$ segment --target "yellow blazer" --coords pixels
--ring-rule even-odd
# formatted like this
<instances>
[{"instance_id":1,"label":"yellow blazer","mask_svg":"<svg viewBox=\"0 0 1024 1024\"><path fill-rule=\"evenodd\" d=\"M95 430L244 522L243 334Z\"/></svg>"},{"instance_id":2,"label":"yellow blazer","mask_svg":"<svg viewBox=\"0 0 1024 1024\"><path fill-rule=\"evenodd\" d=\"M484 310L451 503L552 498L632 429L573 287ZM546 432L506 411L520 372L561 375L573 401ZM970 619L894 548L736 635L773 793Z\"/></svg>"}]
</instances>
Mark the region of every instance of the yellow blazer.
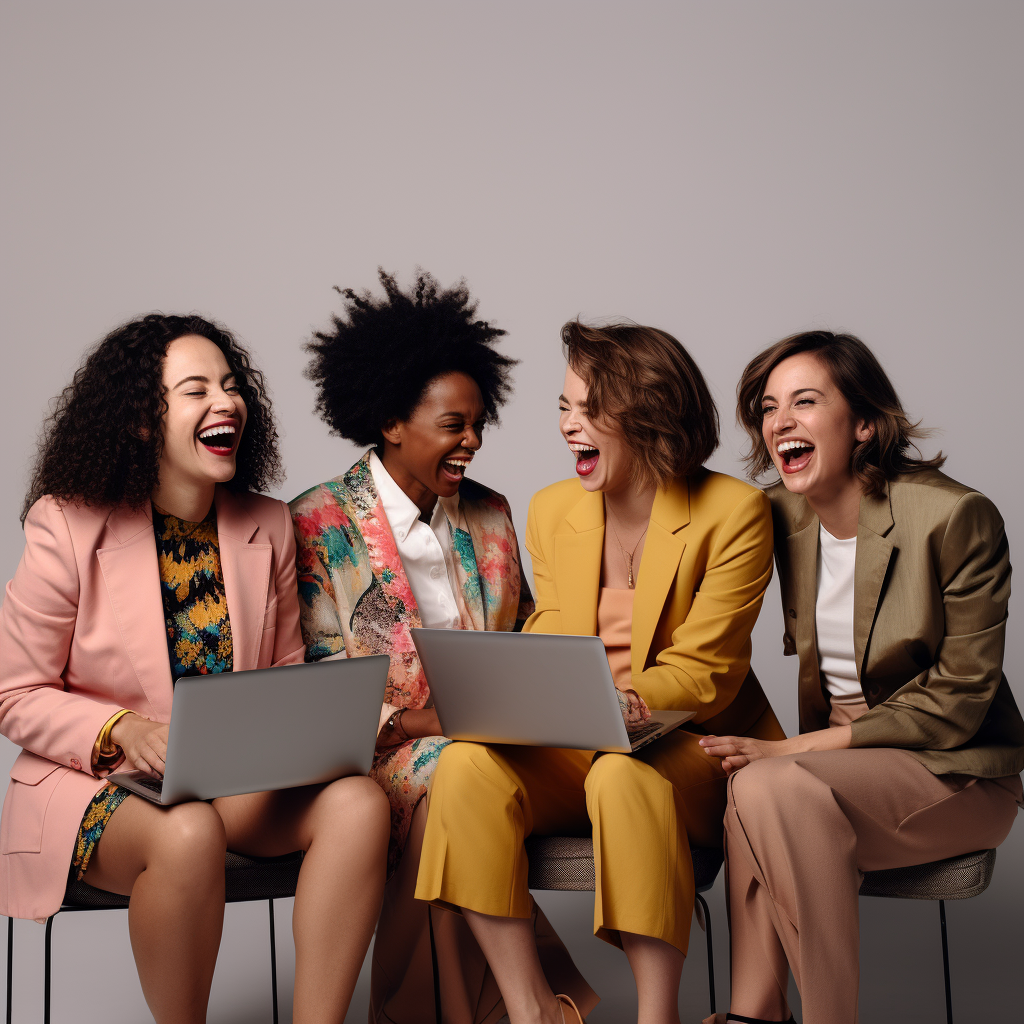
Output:
<instances>
[{"instance_id":1,"label":"yellow blazer","mask_svg":"<svg viewBox=\"0 0 1024 1024\"><path fill-rule=\"evenodd\" d=\"M691 725L709 733L743 734L771 708L750 665L751 635L772 571L772 525L769 501L762 492L732 477L703 470L688 478L672 482L656 494L637 579L632 626L631 647L633 686L652 709L695 711ZM586 491L575 478L551 485L536 494L530 504L525 542L533 561L536 608L523 631L595 636L605 524L603 494Z\"/></svg>"}]
</instances>

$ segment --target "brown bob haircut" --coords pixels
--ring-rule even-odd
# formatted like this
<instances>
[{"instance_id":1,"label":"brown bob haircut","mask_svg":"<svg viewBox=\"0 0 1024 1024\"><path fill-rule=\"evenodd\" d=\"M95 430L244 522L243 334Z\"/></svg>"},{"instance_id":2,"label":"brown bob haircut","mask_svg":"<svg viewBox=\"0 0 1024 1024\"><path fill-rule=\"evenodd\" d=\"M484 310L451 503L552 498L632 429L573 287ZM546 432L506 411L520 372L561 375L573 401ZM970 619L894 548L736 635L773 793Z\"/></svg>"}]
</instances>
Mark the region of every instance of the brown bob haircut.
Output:
<instances>
[{"instance_id":1,"label":"brown bob haircut","mask_svg":"<svg viewBox=\"0 0 1024 1024\"><path fill-rule=\"evenodd\" d=\"M636 487L664 486L674 479L684 477L698 470L719 445L719 416L705 379L691 357L675 338L661 330L628 322L616 322L600 326L582 324L578 319L566 323L560 332L566 361L587 385L587 414L595 418L604 415L617 423L632 459L632 477Z\"/></svg>"},{"instance_id":2,"label":"brown bob haircut","mask_svg":"<svg viewBox=\"0 0 1024 1024\"><path fill-rule=\"evenodd\" d=\"M762 400L769 375L783 360L803 352L813 353L825 368L856 417L874 425L872 437L856 446L852 453L852 468L870 496L884 495L886 483L898 474L939 467L946 461L941 452L932 460L925 460L914 443L930 434L909 420L891 382L871 350L856 336L825 331L811 331L792 335L777 342L758 354L745 368L737 388L737 419L750 437L751 445L745 458L751 478L756 478L774 466L762 436Z\"/></svg>"}]
</instances>

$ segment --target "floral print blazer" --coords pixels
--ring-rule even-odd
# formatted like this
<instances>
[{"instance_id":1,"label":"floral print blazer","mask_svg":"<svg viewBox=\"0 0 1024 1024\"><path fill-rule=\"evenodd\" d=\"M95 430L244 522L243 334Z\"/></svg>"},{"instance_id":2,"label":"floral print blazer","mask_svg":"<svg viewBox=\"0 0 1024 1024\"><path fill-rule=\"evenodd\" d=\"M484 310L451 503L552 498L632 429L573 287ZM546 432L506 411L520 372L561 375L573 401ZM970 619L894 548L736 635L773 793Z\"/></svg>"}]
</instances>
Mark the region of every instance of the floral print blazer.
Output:
<instances>
[{"instance_id":1,"label":"floral print blazer","mask_svg":"<svg viewBox=\"0 0 1024 1024\"><path fill-rule=\"evenodd\" d=\"M410 631L421 619L382 504L374 486L367 452L346 474L309 489L290 503L296 537L300 617L308 662L345 651L350 657L384 653L392 658L384 702L395 707L423 708L430 693ZM503 496L467 478L454 499L442 499L451 531L455 574L454 589L465 627L518 632L535 607L529 588L522 575L519 549L508 502Z\"/></svg>"}]
</instances>

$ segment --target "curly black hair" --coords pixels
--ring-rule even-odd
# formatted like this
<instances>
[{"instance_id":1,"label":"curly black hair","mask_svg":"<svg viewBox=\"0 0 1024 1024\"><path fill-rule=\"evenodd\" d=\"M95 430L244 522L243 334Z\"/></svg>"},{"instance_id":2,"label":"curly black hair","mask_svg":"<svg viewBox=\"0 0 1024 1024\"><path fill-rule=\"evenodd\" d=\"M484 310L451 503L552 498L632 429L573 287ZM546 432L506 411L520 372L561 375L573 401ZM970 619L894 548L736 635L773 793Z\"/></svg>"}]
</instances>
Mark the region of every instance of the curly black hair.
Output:
<instances>
[{"instance_id":1,"label":"curly black hair","mask_svg":"<svg viewBox=\"0 0 1024 1024\"><path fill-rule=\"evenodd\" d=\"M252 366L248 352L224 327L195 315L180 316L152 313L124 323L105 337L89 354L59 397L42 431L32 478L22 511L22 523L35 500L48 493L62 503L143 506L158 482L158 465L163 443L161 421L166 407L161 367L169 344L182 336L199 335L218 345L234 374L247 408L247 420L238 448L235 476L226 486L235 491L264 490L280 478L280 462L277 431L262 373Z\"/></svg>"},{"instance_id":2,"label":"curly black hair","mask_svg":"<svg viewBox=\"0 0 1024 1024\"><path fill-rule=\"evenodd\" d=\"M399 288L394 275L377 268L385 297L376 300L369 291L335 288L344 297L344 316L332 315L333 330L316 332L305 348L314 355L305 374L317 387L316 410L335 434L364 446L380 446L383 442L382 430L387 423L409 419L432 380L455 371L472 377L481 391L487 424L498 422L498 410L511 394L510 369L519 361L496 352L491 345L507 333L476 317L477 302L472 299L464 280L444 290L430 273L418 269L413 289L407 294Z\"/></svg>"}]
</instances>

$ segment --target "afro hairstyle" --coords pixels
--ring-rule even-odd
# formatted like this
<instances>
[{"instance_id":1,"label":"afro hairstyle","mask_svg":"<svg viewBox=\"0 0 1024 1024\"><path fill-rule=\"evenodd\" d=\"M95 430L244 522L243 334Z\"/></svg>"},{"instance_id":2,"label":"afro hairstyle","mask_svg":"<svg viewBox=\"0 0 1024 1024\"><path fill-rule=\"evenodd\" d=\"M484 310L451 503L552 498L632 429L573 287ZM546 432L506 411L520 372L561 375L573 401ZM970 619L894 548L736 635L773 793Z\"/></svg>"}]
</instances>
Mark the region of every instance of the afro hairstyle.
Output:
<instances>
[{"instance_id":1,"label":"afro hairstyle","mask_svg":"<svg viewBox=\"0 0 1024 1024\"><path fill-rule=\"evenodd\" d=\"M344 314L332 316L332 330L317 332L305 348L314 356L305 372L317 389L316 411L335 434L362 446L382 446L382 430L388 423L408 420L433 380L451 373L464 373L476 382L482 395L486 423L497 423L499 409L511 395L510 370L518 361L494 351L493 343L507 333L476 317L477 302L472 299L464 280L443 290L433 276L419 269L411 292L402 292L394 275L377 268L385 296L377 300L369 291L335 288L344 298Z\"/></svg>"}]
</instances>

